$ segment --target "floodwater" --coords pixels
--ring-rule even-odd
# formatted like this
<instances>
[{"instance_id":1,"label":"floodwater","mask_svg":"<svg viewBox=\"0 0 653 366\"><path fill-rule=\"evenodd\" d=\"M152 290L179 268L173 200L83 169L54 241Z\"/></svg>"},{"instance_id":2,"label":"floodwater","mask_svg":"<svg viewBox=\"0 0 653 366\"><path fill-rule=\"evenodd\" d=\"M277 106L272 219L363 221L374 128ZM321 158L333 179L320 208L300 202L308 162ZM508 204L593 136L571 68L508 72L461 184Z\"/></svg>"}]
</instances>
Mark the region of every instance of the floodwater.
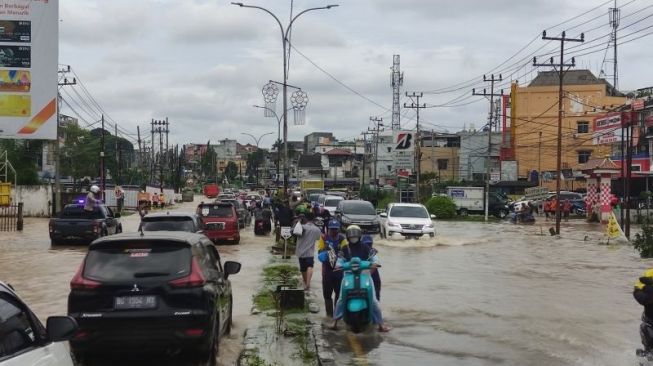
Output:
<instances>
[{"instance_id":1,"label":"floodwater","mask_svg":"<svg viewBox=\"0 0 653 366\"><path fill-rule=\"evenodd\" d=\"M67 311L67 298L69 291L69 284L87 250L86 245L50 247L48 233L48 219L26 218L23 232L0 232L0 281L10 283L42 321L52 315L65 315ZM254 237L252 226L241 230L241 245L222 245L218 247L223 262L229 260L239 261L242 265L241 272L229 278L232 282L234 305L232 334L222 338L220 345L219 365L235 365L242 349L243 335L249 324L252 303L251 298L260 281L261 268L268 259L266 251L271 244L271 237ZM101 365L184 365L183 360L174 359L139 360L109 360ZM137 214L121 218L124 232L135 232L140 221ZM197 196L194 203L185 203L177 205L174 210L193 211L200 200Z\"/></svg>"},{"instance_id":2,"label":"floodwater","mask_svg":"<svg viewBox=\"0 0 653 366\"><path fill-rule=\"evenodd\" d=\"M600 228L578 221L563 223L561 239L547 235L550 224L542 220L532 226L521 226L504 223L436 222L437 237L417 240L396 238L374 241L383 265L381 304L386 320L393 328L389 333L379 334L373 331L356 336L344 330L325 331L339 365L635 365L635 348L640 347L638 330L641 308L633 299L631 293L634 282L646 268L653 266L653 261L641 259L629 245L599 245L602 235ZM0 233L0 280L11 283L41 319L65 313L69 283L86 251L86 246L50 247L46 219L27 219L23 233ZM269 237L254 237L251 228L245 228L240 245L218 247L223 261L236 260L243 264L241 272L231 278L234 291L234 327L232 335L221 340L220 365L234 365L241 350L244 331L253 320L250 314L252 293L259 287L261 266L268 261ZM181 360L111 361L108 365L181 365ZM138 224L138 215L122 218L124 231L136 231ZM318 263L313 280L313 287L320 305L320 269ZM197 203L182 204L180 210L192 211Z\"/></svg>"},{"instance_id":3,"label":"floodwater","mask_svg":"<svg viewBox=\"0 0 653 366\"><path fill-rule=\"evenodd\" d=\"M548 227L552 225L542 220L532 226L523 226L506 223L494 224L459 222L436 222L437 237L406 241L402 237L375 241L383 267L381 271L382 283L381 304L386 322L394 328L389 333L381 334L371 331L361 335L354 335L343 330L327 332L327 338L334 347L337 365L635 365L635 348L640 347L639 322L642 309L632 297L632 286L643 270L653 265L653 260L641 260L630 245L598 245L603 238L599 227L579 221L563 223L561 239L548 236Z\"/></svg>"}]
</instances>

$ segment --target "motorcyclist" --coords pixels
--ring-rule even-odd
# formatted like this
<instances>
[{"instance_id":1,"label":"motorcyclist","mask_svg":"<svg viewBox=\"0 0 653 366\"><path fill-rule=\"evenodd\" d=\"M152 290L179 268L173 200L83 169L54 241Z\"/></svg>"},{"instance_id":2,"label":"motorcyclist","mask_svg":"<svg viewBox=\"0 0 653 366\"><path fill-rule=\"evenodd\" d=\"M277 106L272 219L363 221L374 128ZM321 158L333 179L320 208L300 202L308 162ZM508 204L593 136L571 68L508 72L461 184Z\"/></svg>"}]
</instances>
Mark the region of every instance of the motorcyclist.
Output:
<instances>
[{"instance_id":1,"label":"motorcyclist","mask_svg":"<svg viewBox=\"0 0 653 366\"><path fill-rule=\"evenodd\" d=\"M269 233L271 230L271 226L272 212L269 204L264 202L261 215L262 213L263 220L264 230Z\"/></svg>"},{"instance_id":2,"label":"motorcyclist","mask_svg":"<svg viewBox=\"0 0 653 366\"><path fill-rule=\"evenodd\" d=\"M322 264L322 282L323 294L327 316L333 317L334 302L337 302L340 292L340 287L343 275L342 271L334 271L337 259L337 253L342 250L346 250L348 243L346 237L340 231L341 223L334 219L328 222L327 226L328 230L327 234L322 236L318 242L318 259ZM335 294L335 301L331 296Z\"/></svg>"},{"instance_id":3,"label":"motorcyclist","mask_svg":"<svg viewBox=\"0 0 653 366\"><path fill-rule=\"evenodd\" d=\"M639 278L634 287L633 295L637 302L644 307L644 310L641 318L640 331L641 342L645 349L637 351L638 355L643 356L650 356L653 349L653 269L649 269L645 271L643 276Z\"/></svg>"},{"instance_id":4,"label":"motorcyclist","mask_svg":"<svg viewBox=\"0 0 653 366\"><path fill-rule=\"evenodd\" d=\"M379 332L386 332L391 329L384 324L379 302L380 292L376 292L376 281L374 279L374 273L376 273L380 285L380 280L377 269L379 265L379 261L377 256L371 245L371 237L363 239L362 231L360 227L356 225L350 225L346 230L346 237L349 244L348 247L341 249L338 253L338 259L336 263L336 269L342 266L342 262L351 260L352 257L357 257L362 260L366 260L372 262L371 275L375 292L375 297L372 306L372 317L374 324L377 324ZM337 321L342 318L344 314L344 301L340 297L336 304L336 309L334 317L333 329L337 329Z\"/></svg>"},{"instance_id":5,"label":"motorcyclist","mask_svg":"<svg viewBox=\"0 0 653 366\"><path fill-rule=\"evenodd\" d=\"M97 185L92 185L86 197L84 205L84 212L88 214L89 214L93 213L94 209L95 206L99 203L100 199L99 197L100 189Z\"/></svg>"}]
</instances>

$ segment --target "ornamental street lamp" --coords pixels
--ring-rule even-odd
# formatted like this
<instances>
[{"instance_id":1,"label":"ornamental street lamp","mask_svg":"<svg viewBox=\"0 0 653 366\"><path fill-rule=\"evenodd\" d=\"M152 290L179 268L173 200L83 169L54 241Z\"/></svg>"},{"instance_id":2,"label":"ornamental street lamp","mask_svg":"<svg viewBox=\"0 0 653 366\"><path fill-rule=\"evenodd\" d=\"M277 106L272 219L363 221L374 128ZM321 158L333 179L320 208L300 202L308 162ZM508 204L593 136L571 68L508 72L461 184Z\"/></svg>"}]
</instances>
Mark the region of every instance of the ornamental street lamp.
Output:
<instances>
[{"instance_id":1,"label":"ornamental street lamp","mask_svg":"<svg viewBox=\"0 0 653 366\"><path fill-rule=\"evenodd\" d=\"M255 141L256 145L257 151L259 150L259 144L262 138L265 136L273 134L273 132L269 132L261 135L257 138L257 137L251 134L247 133L240 133L242 134L250 137ZM259 183L259 180L258 165L256 168L256 173L257 187Z\"/></svg>"},{"instance_id":2,"label":"ornamental street lamp","mask_svg":"<svg viewBox=\"0 0 653 366\"><path fill-rule=\"evenodd\" d=\"M279 19L274 13L267 9L259 6L246 5L241 2L232 2L231 4L243 7L262 10L272 16L278 24L280 28L282 40L283 62L283 108L284 112L288 109L287 86L288 69L287 65L288 61L287 59L288 55L287 51L289 42L288 36L294 22L297 19L302 15L310 11L330 9L339 5L329 5L322 7L316 7L307 9L299 13L293 17L285 28L284 27ZM284 159L283 163L284 167L284 197L288 198L288 157L287 134L288 130L287 121L287 113L283 113L284 154Z\"/></svg>"}]
</instances>

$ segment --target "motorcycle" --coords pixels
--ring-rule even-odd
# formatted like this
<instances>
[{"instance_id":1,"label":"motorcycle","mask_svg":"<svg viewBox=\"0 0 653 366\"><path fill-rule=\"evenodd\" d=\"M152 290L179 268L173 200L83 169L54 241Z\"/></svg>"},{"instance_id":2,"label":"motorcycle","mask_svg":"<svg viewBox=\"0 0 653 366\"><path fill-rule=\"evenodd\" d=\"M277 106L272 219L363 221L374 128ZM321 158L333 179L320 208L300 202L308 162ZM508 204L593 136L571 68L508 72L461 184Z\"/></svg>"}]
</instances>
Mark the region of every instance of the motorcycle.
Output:
<instances>
[{"instance_id":1,"label":"motorcycle","mask_svg":"<svg viewBox=\"0 0 653 366\"><path fill-rule=\"evenodd\" d=\"M341 286L340 301L343 301L343 321L348 325L352 332L359 333L369 326L373 321L372 315L375 295L372 278L369 271L373 266L372 262L368 260L362 260L356 256L347 261L342 263L341 268L344 272ZM370 258L374 256L376 252L373 248Z\"/></svg>"},{"instance_id":2,"label":"motorcycle","mask_svg":"<svg viewBox=\"0 0 653 366\"><path fill-rule=\"evenodd\" d=\"M321 232L324 232L325 222L324 224L324 219L321 217L316 217L313 221L314 224L319 228Z\"/></svg>"},{"instance_id":3,"label":"motorcycle","mask_svg":"<svg viewBox=\"0 0 653 366\"><path fill-rule=\"evenodd\" d=\"M254 234L257 235L268 235L271 231L271 224L269 220L260 219L256 219L255 221L254 228Z\"/></svg>"},{"instance_id":4,"label":"motorcycle","mask_svg":"<svg viewBox=\"0 0 653 366\"><path fill-rule=\"evenodd\" d=\"M511 222L515 224L534 224L536 220L535 221L535 217L531 214L526 214L516 213L512 212L510 219L510 223Z\"/></svg>"}]
</instances>

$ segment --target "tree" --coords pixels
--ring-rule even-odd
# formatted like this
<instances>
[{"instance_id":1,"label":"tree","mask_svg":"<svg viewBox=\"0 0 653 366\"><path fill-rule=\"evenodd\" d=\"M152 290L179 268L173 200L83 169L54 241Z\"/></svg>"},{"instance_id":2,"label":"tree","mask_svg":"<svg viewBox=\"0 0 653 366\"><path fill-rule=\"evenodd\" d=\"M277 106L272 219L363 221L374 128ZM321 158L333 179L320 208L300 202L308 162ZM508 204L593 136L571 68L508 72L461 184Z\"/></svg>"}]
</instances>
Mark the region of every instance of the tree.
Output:
<instances>
[{"instance_id":1,"label":"tree","mask_svg":"<svg viewBox=\"0 0 653 366\"><path fill-rule=\"evenodd\" d=\"M260 165L265 161L265 151L261 149L258 149L251 153L247 155L247 174L250 176L256 176L256 182L258 185L258 173Z\"/></svg>"},{"instance_id":2,"label":"tree","mask_svg":"<svg viewBox=\"0 0 653 366\"><path fill-rule=\"evenodd\" d=\"M204 177L215 177L216 173L216 168L217 154L211 146L209 146L206 151L201 158L200 165L201 172Z\"/></svg>"},{"instance_id":3,"label":"tree","mask_svg":"<svg viewBox=\"0 0 653 366\"><path fill-rule=\"evenodd\" d=\"M238 174L238 166L233 161L229 161L225 169L224 174L230 182L234 181Z\"/></svg>"},{"instance_id":4,"label":"tree","mask_svg":"<svg viewBox=\"0 0 653 366\"><path fill-rule=\"evenodd\" d=\"M0 151L7 151L7 158L16 171L18 185L31 185L39 183L38 170L38 166L37 162L41 159L43 141L37 140L23 140L8 139L4 140L0 140ZM10 175L8 178L11 182L14 177Z\"/></svg>"},{"instance_id":5,"label":"tree","mask_svg":"<svg viewBox=\"0 0 653 366\"><path fill-rule=\"evenodd\" d=\"M92 135L90 131L83 129L76 125L72 124L64 127L65 140L64 145L60 150L61 157L60 162L62 176L71 176L74 182L81 179L86 176L93 178L99 176L100 144L100 137Z\"/></svg>"}]
</instances>

